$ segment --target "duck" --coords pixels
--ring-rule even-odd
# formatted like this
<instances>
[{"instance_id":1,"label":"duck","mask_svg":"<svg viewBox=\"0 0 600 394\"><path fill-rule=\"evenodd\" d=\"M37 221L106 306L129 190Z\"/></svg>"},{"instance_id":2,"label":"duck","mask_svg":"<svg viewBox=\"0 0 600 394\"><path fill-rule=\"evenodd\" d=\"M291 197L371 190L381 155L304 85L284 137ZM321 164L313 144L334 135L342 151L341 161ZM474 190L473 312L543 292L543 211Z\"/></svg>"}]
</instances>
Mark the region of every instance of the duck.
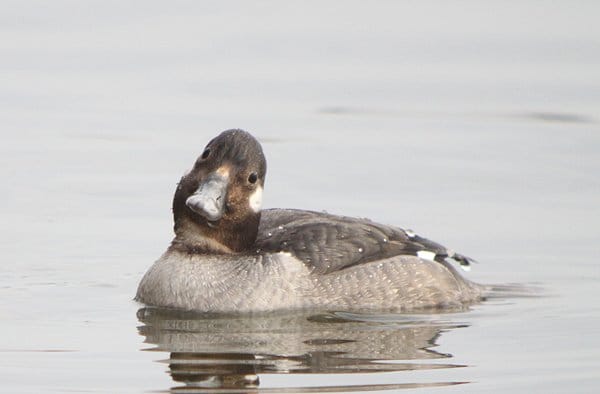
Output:
<instances>
[{"instance_id":1,"label":"duck","mask_svg":"<svg viewBox=\"0 0 600 394\"><path fill-rule=\"evenodd\" d=\"M474 260L427 239L410 230L378 223L370 220L299 209L261 209L267 166L261 143L249 133L240 129L231 129L223 132L211 140L177 186L172 203L175 236L166 251L145 273L138 286L135 300L150 307L170 308L209 313L250 313L307 309L346 311L413 311L465 307L482 299L484 287L465 278L458 272L457 267L469 267Z\"/></svg>"}]
</instances>

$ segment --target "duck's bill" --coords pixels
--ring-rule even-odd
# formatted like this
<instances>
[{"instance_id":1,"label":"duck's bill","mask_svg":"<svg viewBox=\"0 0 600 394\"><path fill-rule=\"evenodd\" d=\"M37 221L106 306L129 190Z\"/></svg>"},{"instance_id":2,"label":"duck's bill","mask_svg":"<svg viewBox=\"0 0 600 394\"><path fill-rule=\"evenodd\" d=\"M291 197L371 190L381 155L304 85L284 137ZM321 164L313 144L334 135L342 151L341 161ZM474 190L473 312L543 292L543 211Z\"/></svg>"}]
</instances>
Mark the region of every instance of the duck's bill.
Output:
<instances>
[{"instance_id":1,"label":"duck's bill","mask_svg":"<svg viewBox=\"0 0 600 394\"><path fill-rule=\"evenodd\" d=\"M218 221L223 215L225 206L224 204L226 197L228 182L228 177L215 172L212 173L201 182L198 188L186 201L186 205L193 211L202 216L211 222Z\"/></svg>"}]
</instances>

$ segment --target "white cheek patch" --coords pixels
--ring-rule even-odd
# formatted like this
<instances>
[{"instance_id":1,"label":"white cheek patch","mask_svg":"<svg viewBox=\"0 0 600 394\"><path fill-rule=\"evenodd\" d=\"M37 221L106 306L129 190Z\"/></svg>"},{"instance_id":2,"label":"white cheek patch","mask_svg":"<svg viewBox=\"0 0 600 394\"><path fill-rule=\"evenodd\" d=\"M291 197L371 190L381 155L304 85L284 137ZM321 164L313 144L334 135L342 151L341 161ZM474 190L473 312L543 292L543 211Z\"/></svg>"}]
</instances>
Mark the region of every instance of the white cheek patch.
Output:
<instances>
[{"instance_id":1,"label":"white cheek patch","mask_svg":"<svg viewBox=\"0 0 600 394\"><path fill-rule=\"evenodd\" d=\"M258 213L261 209L262 203L262 194L263 190L262 187L258 186L254 193L250 196L249 201L249 205L250 207L253 211Z\"/></svg>"}]
</instances>

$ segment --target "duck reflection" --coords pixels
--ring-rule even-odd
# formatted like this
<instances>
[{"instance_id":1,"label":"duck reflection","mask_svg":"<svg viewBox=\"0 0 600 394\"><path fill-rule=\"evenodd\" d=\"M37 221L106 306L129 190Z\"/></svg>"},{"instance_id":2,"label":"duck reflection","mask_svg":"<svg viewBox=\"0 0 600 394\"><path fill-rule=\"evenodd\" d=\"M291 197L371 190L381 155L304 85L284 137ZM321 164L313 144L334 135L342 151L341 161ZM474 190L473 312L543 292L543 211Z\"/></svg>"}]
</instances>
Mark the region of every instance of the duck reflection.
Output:
<instances>
[{"instance_id":1,"label":"duck reflection","mask_svg":"<svg viewBox=\"0 0 600 394\"><path fill-rule=\"evenodd\" d=\"M266 392L281 391L310 392L369 391L458 384L463 382L408 383L386 384L348 385L341 376L336 380L333 374L348 374L452 368L463 366L439 361L451 358L450 354L435 352L436 342L442 332L465 326L436 320L433 315L362 315L338 312L332 313L299 313L252 315L210 315L142 307L138 312L138 318L143 325L138 328L146 343L156 345L146 350L170 352L168 364L173 381L184 384L171 389L175 392ZM302 381L294 387L259 389L259 374L332 374L326 385L307 385ZM295 383L299 379L289 379Z\"/></svg>"}]
</instances>

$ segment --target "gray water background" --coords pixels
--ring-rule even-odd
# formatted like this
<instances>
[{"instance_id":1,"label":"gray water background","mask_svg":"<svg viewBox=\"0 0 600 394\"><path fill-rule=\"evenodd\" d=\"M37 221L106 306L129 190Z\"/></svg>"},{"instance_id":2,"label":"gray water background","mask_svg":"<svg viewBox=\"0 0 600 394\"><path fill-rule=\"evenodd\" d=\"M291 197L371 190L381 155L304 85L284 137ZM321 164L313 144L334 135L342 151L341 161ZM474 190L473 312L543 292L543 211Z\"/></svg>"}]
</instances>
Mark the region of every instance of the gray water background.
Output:
<instances>
[{"instance_id":1,"label":"gray water background","mask_svg":"<svg viewBox=\"0 0 600 394\"><path fill-rule=\"evenodd\" d=\"M172 239L170 201L178 178L190 167L207 141L223 129L241 127L255 134L263 144L269 165L264 206L305 208L363 217L412 229L481 261L466 276L481 283L522 283L540 289L541 297L494 299L460 313L413 316L362 316L374 333L390 327L422 327L431 331L407 371L367 373L260 374L260 387L352 387L397 389L437 383L469 383L414 390L424 392L597 392L600 387L600 269L600 31L598 2L440 2L229 2L3 1L0 16L0 136L0 219L0 355L0 392L148 392L179 386L168 373L169 347L182 344L145 332L153 326L135 315L140 306L131 301L140 277ZM303 352L312 328L299 325L281 340L282 349L248 347L248 352ZM419 362L434 353L434 363L463 367L418 368ZM254 336L240 327L257 321L224 325L226 342L229 328ZM377 347L380 336L355 339L359 343ZM274 338L269 319L259 331L264 338ZM342 324L332 336L341 338L351 330ZM215 341L208 329L202 343Z\"/></svg>"}]
</instances>

